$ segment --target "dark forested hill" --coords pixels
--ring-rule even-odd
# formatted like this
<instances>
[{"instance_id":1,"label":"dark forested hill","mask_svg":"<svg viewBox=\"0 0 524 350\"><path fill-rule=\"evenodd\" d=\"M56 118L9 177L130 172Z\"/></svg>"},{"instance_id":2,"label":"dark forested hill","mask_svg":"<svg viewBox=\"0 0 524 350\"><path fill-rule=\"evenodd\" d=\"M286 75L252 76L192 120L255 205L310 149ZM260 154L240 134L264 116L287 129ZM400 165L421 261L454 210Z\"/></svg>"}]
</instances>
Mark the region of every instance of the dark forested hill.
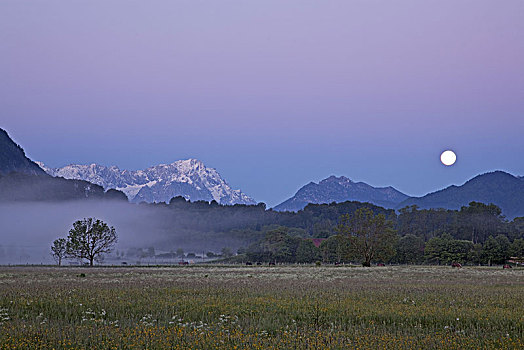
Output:
<instances>
[{"instance_id":1,"label":"dark forested hill","mask_svg":"<svg viewBox=\"0 0 524 350\"><path fill-rule=\"evenodd\" d=\"M333 234L334 227L338 224L340 215L351 214L358 209L364 207L371 209L375 213L381 213L394 220L396 216L394 210L388 210L368 203L352 202L325 204L310 204L305 208L297 212L279 212L269 209L262 203L255 205L221 205L215 202L210 203L203 201L190 202L181 197L175 197L168 203L138 204L138 207L150 213L146 223L152 227L151 231L185 232L187 236L201 240L205 236L207 240L217 236L244 242L252 242L258 239L269 229L279 227L287 227L291 229L294 235L305 237L328 237Z\"/></svg>"},{"instance_id":2,"label":"dark forested hill","mask_svg":"<svg viewBox=\"0 0 524 350\"><path fill-rule=\"evenodd\" d=\"M44 175L45 173L38 165L26 157L24 150L11 139L5 130L0 128L0 174L6 174L14 172L29 174L39 174Z\"/></svg>"},{"instance_id":3,"label":"dark forested hill","mask_svg":"<svg viewBox=\"0 0 524 350\"><path fill-rule=\"evenodd\" d=\"M92 199L110 199L127 200L127 197L120 191L112 190L105 192L101 186L95 185L86 181L74 180L68 180L61 178L55 178L47 174L34 162L25 156L25 151L11 139L5 130L0 129L0 202L7 202L72 200L89 198Z\"/></svg>"},{"instance_id":4,"label":"dark forested hill","mask_svg":"<svg viewBox=\"0 0 524 350\"><path fill-rule=\"evenodd\" d=\"M477 176L460 186L451 186L439 191L428 194L422 197L408 199L399 204L397 208L402 208L407 206L416 205L420 208L432 208L459 209L464 206L473 201L479 202L487 204L492 203L501 208L504 215L510 219L515 217L524 216L524 179L502 171L496 171Z\"/></svg>"},{"instance_id":5,"label":"dark forested hill","mask_svg":"<svg viewBox=\"0 0 524 350\"><path fill-rule=\"evenodd\" d=\"M340 177L332 176L321 181L317 184L312 182L300 188L293 197L278 205L274 209L278 211L297 211L303 209L307 204L312 203L316 204L337 202L352 201L367 202L388 208L394 208L401 202L408 198L408 196L391 187L377 188L362 182L355 182L343 176Z\"/></svg>"},{"instance_id":6,"label":"dark forested hill","mask_svg":"<svg viewBox=\"0 0 524 350\"><path fill-rule=\"evenodd\" d=\"M102 187L82 180L69 180L61 178L54 178L48 175L34 175L18 173L11 173L7 175L0 175L0 202L40 201L54 201L88 199L114 199L127 201L127 197L121 191L111 190L105 192Z\"/></svg>"}]
</instances>

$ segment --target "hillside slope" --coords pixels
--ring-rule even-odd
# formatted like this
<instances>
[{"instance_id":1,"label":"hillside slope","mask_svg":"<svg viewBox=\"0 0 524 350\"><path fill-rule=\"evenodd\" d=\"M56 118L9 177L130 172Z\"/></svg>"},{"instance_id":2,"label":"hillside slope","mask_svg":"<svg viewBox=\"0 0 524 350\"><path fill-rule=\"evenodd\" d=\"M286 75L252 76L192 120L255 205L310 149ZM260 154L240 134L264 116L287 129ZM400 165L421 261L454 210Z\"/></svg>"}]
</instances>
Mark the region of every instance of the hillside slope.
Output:
<instances>
[{"instance_id":1,"label":"hillside slope","mask_svg":"<svg viewBox=\"0 0 524 350\"><path fill-rule=\"evenodd\" d=\"M0 128L0 174L7 174L14 172L37 175L45 175L45 172L35 163L26 157L24 150L11 139L6 131Z\"/></svg>"},{"instance_id":2,"label":"hillside slope","mask_svg":"<svg viewBox=\"0 0 524 350\"><path fill-rule=\"evenodd\" d=\"M400 208L411 205L416 205L421 208L433 208L460 209L460 207L468 205L472 201L480 202L488 204L491 203L495 204L501 208L505 216L511 219L515 217L524 216L524 178L515 176L502 171L495 171L476 176L460 186L453 185L441 190L426 195L422 197L414 197L407 199L399 204L396 208Z\"/></svg>"},{"instance_id":3,"label":"hillside slope","mask_svg":"<svg viewBox=\"0 0 524 350\"><path fill-rule=\"evenodd\" d=\"M124 194L115 190L105 192L102 187L91 183L87 181L69 180L59 178L55 178L45 173L40 166L25 156L24 150L11 139L5 130L0 129L0 202L41 201L54 201L88 199L104 199L127 200Z\"/></svg>"}]
</instances>

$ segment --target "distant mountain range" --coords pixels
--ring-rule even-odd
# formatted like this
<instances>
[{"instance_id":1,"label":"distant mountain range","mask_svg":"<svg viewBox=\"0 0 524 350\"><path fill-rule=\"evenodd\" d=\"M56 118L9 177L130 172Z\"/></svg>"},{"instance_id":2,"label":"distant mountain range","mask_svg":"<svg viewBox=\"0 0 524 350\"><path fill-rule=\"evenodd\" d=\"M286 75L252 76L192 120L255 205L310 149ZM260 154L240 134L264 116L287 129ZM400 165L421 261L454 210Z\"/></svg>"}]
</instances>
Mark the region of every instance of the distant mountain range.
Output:
<instances>
[{"instance_id":1,"label":"distant mountain range","mask_svg":"<svg viewBox=\"0 0 524 350\"><path fill-rule=\"evenodd\" d=\"M300 188L294 196L273 208L279 211L297 211L302 209L309 203L318 204L335 202L354 201L367 202L387 208L398 209L412 205L416 205L421 208L432 208L459 209L473 201L481 202L486 204L493 203L500 207L505 215L510 219L519 216L524 216L524 177L512 175L502 171L496 171L477 176L460 186L453 185L439 191L431 193L421 197L410 197L391 187L377 188L362 182L354 182L345 177L338 177L332 176L321 181L317 184L312 182Z\"/></svg>"},{"instance_id":2,"label":"distant mountain range","mask_svg":"<svg viewBox=\"0 0 524 350\"><path fill-rule=\"evenodd\" d=\"M42 201L84 199L111 199L124 200L128 198L134 202L168 202L172 197L181 196L192 201L215 201L222 204L255 204L254 200L238 190L233 190L215 169L205 167L203 163L195 159L181 160L168 165L163 164L137 171L121 170L115 166L107 167L95 164L87 165L70 165L62 168L52 169L41 163L37 164L26 157L24 150L11 139L5 130L0 129L0 201ZM459 187L454 185L421 197L410 197L391 187L374 187L362 182L354 182L344 176L338 177L332 176L317 183L312 182L302 187L293 197L278 205L274 209L280 211L298 211L310 203L316 204L349 201L367 202L387 208L398 209L415 204L421 208L434 208L459 209L473 201L496 204L509 219L524 216L524 177L512 175L502 171L496 171L476 176Z\"/></svg>"},{"instance_id":3,"label":"distant mountain range","mask_svg":"<svg viewBox=\"0 0 524 350\"><path fill-rule=\"evenodd\" d=\"M273 208L278 211L297 211L303 209L308 203L318 204L335 202L354 201L367 202L387 208L394 208L400 203L410 197L391 187L376 188L362 182L354 182L346 177L342 176L341 177L331 176L317 183L311 182L299 189L295 195L289 199Z\"/></svg>"},{"instance_id":4,"label":"distant mountain range","mask_svg":"<svg viewBox=\"0 0 524 350\"><path fill-rule=\"evenodd\" d=\"M60 168L48 168L43 163L39 163L40 167L48 174L57 177L62 177L68 179L82 179L101 186L106 189L116 189L125 193L131 202L169 202L172 197L180 196L192 201L203 200L209 202L213 200L221 204L257 204L254 200L238 190L233 190L215 169L206 167L201 161L194 159L187 159L168 164L157 165L143 170L132 171L128 170L122 170L115 166L108 167L96 164L84 165L73 164Z\"/></svg>"},{"instance_id":5,"label":"distant mountain range","mask_svg":"<svg viewBox=\"0 0 524 350\"><path fill-rule=\"evenodd\" d=\"M105 192L102 187L86 181L61 179L47 175L38 165L25 156L25 151L11 139L5 130L0 129L0 202L35 201L50 201L67 200L90 199L105 199L120 200L125 199L125 195L119 191L113 190Z\"/></svg>"},{"instance_id":6,"label":"distant mountain range","mask_svg":"<svg viewBox=\"0 0 524 350\"><path fill-rule=\"evenodd\" d=\"M524 177L518 177L502 171L495 171L476 176L460 186L453 185L441 190L426 195L422 197L415 197L409 198L399 204L397 208L401 208L410 205L416 205L421 208L433 208L460 209L461 206L466 206L472 201L480 202L488 204L493 203L500 207L504 215L511 219L518 216L524 216Z\"/></svg>"}]
</instances>

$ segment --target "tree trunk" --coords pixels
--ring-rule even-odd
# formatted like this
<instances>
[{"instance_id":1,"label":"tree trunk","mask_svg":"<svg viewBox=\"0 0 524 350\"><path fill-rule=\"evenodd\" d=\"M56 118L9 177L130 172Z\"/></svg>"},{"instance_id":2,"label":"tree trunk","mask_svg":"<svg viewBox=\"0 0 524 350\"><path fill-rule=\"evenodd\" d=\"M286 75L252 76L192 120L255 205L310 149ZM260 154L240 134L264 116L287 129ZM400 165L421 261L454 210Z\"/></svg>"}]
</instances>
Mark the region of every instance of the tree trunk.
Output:
<instances>
[{"instance_id":1,"label":"tree trunk","mask_svg":"<svg viewBox=\"0 0 524 350\"><path fill-rule=\"evenodd\" d=\"M90 262L89 260L90 264L90 267L94 266L93 265L93 263L94 257L91 257L89 258Z\"/></svg>"}]
</instances>

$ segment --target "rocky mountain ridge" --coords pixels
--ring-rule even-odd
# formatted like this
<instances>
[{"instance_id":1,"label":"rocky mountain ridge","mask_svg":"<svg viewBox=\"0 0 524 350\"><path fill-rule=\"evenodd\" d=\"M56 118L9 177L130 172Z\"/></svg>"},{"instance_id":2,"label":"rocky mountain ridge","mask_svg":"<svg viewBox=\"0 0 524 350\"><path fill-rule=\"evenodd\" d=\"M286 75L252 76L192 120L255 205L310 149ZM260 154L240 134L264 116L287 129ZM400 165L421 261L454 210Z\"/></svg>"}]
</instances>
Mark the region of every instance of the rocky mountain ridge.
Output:
<instances>
[{"instance_id":1,"label":"rocky mountain ridge","mask_svg":"<svg viewBox=\"0 0 524 350\"><path fill-rule=\"evenodd\" d=\"M125 193L131 202L168 202L172 197L180 196L192 201L200 200L209 201L214 200L221 204L256 204L254 200L240 191L231 188L215 169L206 167L203 162L194 159L176 161L170 164L162 164L150 167L146 169L133 171L129 170L122 170L115 166L109 167L97 164L83 165L73 164L60 168L47 168L43 163L39 163L40 167L52 176L70 179L79 179L88 181L108 189L116 189Z\"/></svg>"},{"instance_id":2,"label":"rocky mountain ridge","mask_svg":"<svg viewBox=\"0 0 524 350\"><path fill-rule=\"evenodd\" d=\"M278 211L297 211L302 209L309 203L317 204L350 201L354 201L367 202L387 208L394 208L401 202L405 200L409 197L392 187L374 187L363 182L354 182L348 178L343 176L337 177L333 175L317 183L311 182L299 189L295 195L281 204L277 205L274 209Z\"/></svg>"}]
</instances>

